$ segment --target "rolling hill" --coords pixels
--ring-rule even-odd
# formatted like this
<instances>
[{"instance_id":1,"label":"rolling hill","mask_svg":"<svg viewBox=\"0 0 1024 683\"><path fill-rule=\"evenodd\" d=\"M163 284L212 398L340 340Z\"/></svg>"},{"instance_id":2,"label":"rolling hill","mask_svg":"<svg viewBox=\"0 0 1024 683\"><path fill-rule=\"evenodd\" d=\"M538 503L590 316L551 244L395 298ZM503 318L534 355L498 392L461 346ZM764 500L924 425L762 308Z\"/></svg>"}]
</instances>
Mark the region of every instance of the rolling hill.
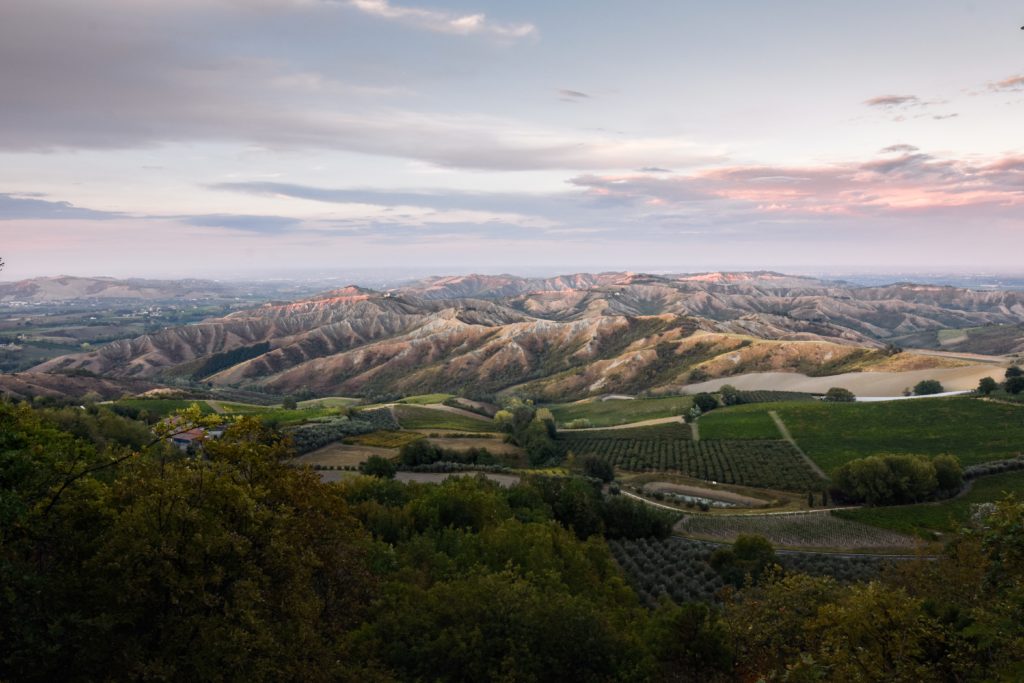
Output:
<instances>
[{"instance_id":1,"label":"rolling hill","mask_svg":"<svg viewBox=\"0 0 1024 683\"><path fill-rule=\"evenodd\" d=\"M514 387L543 399L578 398L602 393L676 389L689 383L753 372L784 371L816 376L859 371L939 368L966 364L955 358L900 353L887 345L898 339L952 329L973 329L1024 324L1024 293L899 284L883 287L860 287L768 272L661 275L626 273L578 274L545 279L476 275L427 279L384 293L352 286L288 303L271 303L190 325L111 343L96 350L56 358L35 368L37 372L84 370L105 377L159 380L178 378L285 393L306 389L322 394L367 395L441 391L488 395Z\"/></svg>"}]
</instances>

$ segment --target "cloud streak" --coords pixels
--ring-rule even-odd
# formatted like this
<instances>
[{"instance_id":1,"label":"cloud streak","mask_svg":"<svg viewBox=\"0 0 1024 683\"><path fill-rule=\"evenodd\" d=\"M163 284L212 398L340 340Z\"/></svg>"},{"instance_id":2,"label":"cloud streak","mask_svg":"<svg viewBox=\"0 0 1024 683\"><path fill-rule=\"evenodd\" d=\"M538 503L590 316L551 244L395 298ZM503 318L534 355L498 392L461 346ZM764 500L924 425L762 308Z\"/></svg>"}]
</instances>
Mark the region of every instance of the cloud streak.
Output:
<instances>
[{"instance_id":1,"label":"cloud streak","mask_svg":"<svg viewBox=\"0 0 1024 683\"><path fill-rule=\"evenodd\" d=\"M864 104L871 107L879 107L888 109L906 107L924 106L925 103L919 98L913 95L882 95L865 100Z\"/></svg>"},{"instance_id":2,"label":"cloud streak","mask_svg":"<svg viewBox=\"0 0 1024 683\"><path fill-rule=\"evenodd\" d=\"M472 35L479 34L490 35L505 39L519 39L536 35L537 31L536 27L529 23L510 24L490 21L483 13L459 15L440 11L395 5L387 0L348 0L347 5L364 13L381 19L397 21L418 28L440 33L459 35Z\"/></svg>"},{"instance_id":3,"label":"cloud streak","mask_svg":"<svg viewBox=\"0 0 1024 683\"><path fill-rule=\"evenodd\" d=\"M988 84L988 90L992 92L1019 92L1024 91L1024 75L1017 75L998 81L992 82Z\"/></svg>"}]
</instances>

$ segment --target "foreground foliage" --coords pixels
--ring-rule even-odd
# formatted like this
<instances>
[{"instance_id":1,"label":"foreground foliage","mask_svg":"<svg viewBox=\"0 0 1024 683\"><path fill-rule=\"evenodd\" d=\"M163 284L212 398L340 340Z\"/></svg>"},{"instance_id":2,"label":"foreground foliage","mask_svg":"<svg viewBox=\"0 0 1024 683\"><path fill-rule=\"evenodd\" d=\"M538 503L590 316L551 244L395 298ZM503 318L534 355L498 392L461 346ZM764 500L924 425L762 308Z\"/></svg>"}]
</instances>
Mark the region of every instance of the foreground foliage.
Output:
<instances>
[{"instance_id":1,"label":"foreground foliage","mask_svg":"<svg viewBox=\"0 0 1024 683\"><path fill-rule=\"evenodd\" d=\"M683 601L715 589L721 605L676 605L656 586L639 583L649 610L623 576L609 548L673 548L668 519L623 497L603 495L599 482L578 477L530 477L508 489L476 477L455 477L441 484L404 484L386 478L356 477L339 484L324 484L311 472L286 466L288 442L253 418L239 419L220 440L207 442L202 456L188 459L155 437L138 449L78 424L83 437L64 431L44 413L0 402L0 677L11 680L520 681L682 681L787 680L942 681L1019 679L1024 648L1024 506L1012 499L1000 503L982 525L958 538L938 561L904 563L866 583L847 584L768 568L771 555L762 542L715 563L724 575L733 568L752 575L739 589L722 589L722 576L705 561L694 589L664 591ZM709 561L711 546L698 546Z\"/></svg>"}]
</instances>

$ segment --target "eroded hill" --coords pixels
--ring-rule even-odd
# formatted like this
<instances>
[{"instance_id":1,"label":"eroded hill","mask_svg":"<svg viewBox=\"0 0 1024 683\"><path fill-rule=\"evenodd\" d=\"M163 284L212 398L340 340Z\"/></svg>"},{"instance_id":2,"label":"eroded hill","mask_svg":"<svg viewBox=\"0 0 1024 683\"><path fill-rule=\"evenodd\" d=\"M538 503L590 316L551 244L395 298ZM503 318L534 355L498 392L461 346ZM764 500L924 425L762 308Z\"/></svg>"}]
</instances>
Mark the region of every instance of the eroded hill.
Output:
<instances>
[{"instance_id":1,"label":"eroded hill","mask_svg":"<svg viewBox=\"0 0 1024 683\"><path fill-rule=\"evenodd\" d=\"M885 287L858 287L772 273L720 273L674 276L604 272L535 280L504 275L433 278L388 293L350 287L286 304L270 304L128 340L117 341L91 352L60 357L37 367L36 371L85 370L104 377L149 379L189 378L217 385L255 387L283 394L305 389L324 394L366 394L447 391L490 394L514 387L547 399L580 397L601 393L668 389L711 378L760 371L789 371L812 375L912 366L916 369L957 365L957 359L896 353L889 342L942 330L1016 326L1024 322L1024 294L902 284Z\"/></svg>"}]
</instances>

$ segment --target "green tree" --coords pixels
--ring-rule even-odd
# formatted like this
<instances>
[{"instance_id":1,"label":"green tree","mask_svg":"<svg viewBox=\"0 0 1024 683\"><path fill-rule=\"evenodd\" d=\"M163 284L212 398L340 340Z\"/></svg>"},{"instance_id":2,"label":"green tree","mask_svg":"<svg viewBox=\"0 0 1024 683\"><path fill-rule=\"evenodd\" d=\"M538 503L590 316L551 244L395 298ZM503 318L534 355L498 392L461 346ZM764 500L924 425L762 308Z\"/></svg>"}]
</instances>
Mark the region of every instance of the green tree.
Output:
<instances>
[{"instance_id":1,"label":"green tree","mask_svg":"<svg viewBox=\"0 0 1024 683\"><path fill-rule=\"evenodd\" d=\"M1004 383L1004 390L1008 393L1014 395L1020 394L1024 389L1024 377L1020 376L1013 376L1006 379Z\"/></svg>"},{"instance_id":2,"label":"green tree","mask_svg":"<svg viewBox=\"0 0 1024 683\"><path fill-rule=\"evenodd\" d=\"M997 390L999 386L997 382L991 377L984 377L979 382L976 392L982 395L987 396Z\"/></svg>"},{"instance_id":3,"label":"green tree","mask_svg":"<svg viewBox=\"0 0 1024 683\"><path fill-rule=\"evenodd\" d=\"M919 396L938 394L944 392L944 386L937 380L922 380L915 385L913 389L913 394Z\"/></svg>"},{"instance_id":4,"label":"green tree","mask_svg":"<svg viewBox=\"0 0 1024 683\"><path fill-rule=\"evenodd\" d=\"M294 410L298 408L298 402L294 396L286 396L282 401L282 408L286 410Z\"/></svg>"},{"instance_id":5,"label":"green tree","mask_svg":"<svg viewBox=\"0 0 1024 683\"><path fill-rule=\"evenodd\" d=\"M438 449L426 439L417 439L403 445L399 451L399 458L402 464L408 466L414 466L426 464L430 464L437 461L439 454Z\"/></svg>"},{"instance_id":6,"label":"green tree","mask_svg":"<svg viewBox=\"0 0 1024 683\"><path fill-rule=\"evenodd\" d=\"M1024 369L1016 365L1014 365L1007 368L1004 375L1004 378L1007 379L1024 376Z\"/></svg>"},{"instance_id":7,"label":"green tree","mask_svg":"<svg viewBox=\"0 0 1024 683\"><path fill-rule=\"evenodd\" d=\"M723 406L729 406L741 404L743 401L741 393L733 385L725 384L719 390Z\"/></svg>"},{"instance_id":8,"label":"green tree","mask_svg":"<svg viewBox=\"0 0 1024 683\"><path fill-rule=\"evenodd\" d=\"M850 390L840 387L830 387L826 393L823 400L830 402L854 402L856 398L855 394Z\"/></svg>"},{"instance_id":9,"label":"green tree","mask_svg":"<svg viewBox=\"0 0 1024 683\"><path fill-rule=\"evenodd\" d=\"M932 459L931 463L935 469L938 488L945 493L953 493L959 491L963 485L963 472L959 459L952 455L944 454Z\"/></svg>"},{"instance_id":10,"label":"green tree","mask_svg":"<svg viewBox=\"0 0 1024 683\"><path fill-rule=\"evenodd\" d=\"M678 516L670 512L656 508L623 496L616 496L604 500L601 505L601 514L605 536L609 538L666 538L671 535L672 525Z\"/></svg>"},{"instance_id":11,"label":"green tree","mask_svg":"<svg viewBox=\"0 0 1024 683\"><path fill-rule=\"evenodd\" d=\"M742 587L747 580L756 584L768 570L777 564L777 559L773 546L763 537L751 535L741 535L736 538L731 548L721 548L713 553L709 561L710 565L722 577L723 581L736 587Z\"/></svg>"},{"instance_id":12,"label":"green tree","mask_svg":"<svg viewBox=\"0 0 1024 683\"><path fill-rule=\"evenodd\" d=\"M396 465L389 459L381 456L373 455L359 465L360 473L370 476L387 479L394 479L397 469Z\"/></svg>"},{"instance_id":13,"label":"green tree","mask_svg":"<svg viewBox=\"0 0 1024 683\"><path fill-rule=\"evenodd\" d=\"M375 582L367 566L369 538L349 511L339 489L322 483L314 473L284 465L285 446L250 418L230 428L223 438L206 446L206 459L183 459L158 450L107 461L105 469L82 467L91 446L72 447L74 442L37 429L31 416L16 416L21 447L8 438L0 447L0 461L21 471L48 469L46 453L76 463L77 479L46 480L40 505L20 508L17 526L1 525L0 568L4 589L0 594L0 669L15 680L59 680L70 672L83 679L217 679L227 672L251 680L329 678L343 674L342 636L362 620Z\"/></svg>"},{"instance_id":14,"label":"green tree","mask_svg":"<svg viewBox=\"0 0 1024 683\"><path fill-rule=\"evenodd\" d=\"M948 667L956 662L941 656L949 650L945 628L927 613L922 602L909 596L904 592L874 582L850 587L835 602L823 605L805 627L813 634L816 648L814 668L827 672L828 679L847 681L889 681L911 683L920 681L962 680L967 671L956 667L951 672Z\"/></svg>"},{"instance_id":15,"label":"green tree","mask_svg":"<svg viewBox=\"0 0 1024 683\"><path fill-rule=\"evenodd\" d=\"M387 596L375 620L363 628L354 639L356 652L361 659L382 662L398 679L464 682L493 681L637 681L650 679L651 662L645 658L646 647L639 641L628 611L613 604L599 604L584 594L571 594L551 583L533 582L508 571L498 574L473 574L434 584L426 589L396 586Z\"/></svg>"},{"instance_id":16,"label":"green tree","mask_svg":"<svg viewBox=\"0 0 1024 683\"><path fill-rule=\"evenodd\" d=\"M701 411L701 413L706 413L713 410L719 406L718 400L711 394L706 392L702 392L695 395L693 398L694 405L698 407Z\"/></svg>"},{"instance_id":17,"label":"green tree","mask_svg":"<svg viewBox=\"0 0 1024 683\"><path fill-rule=\"evenodd\" d=\"M931 498L940 490L940 486L935 463L924 456L900 454L886 454L849 461L835 470L832 477L834 490L851 502L862 502L872 505L887 505L917 502ZM960 464L943 459L942 464L947 483L951 483Z\"/></svg>"},{"instance_id":18,"label":"green tree","mask_svg":"<svg viewBox=\"0 0 1024 683\"><path fill-rule=\"evenodd\" d=\"M604 482L611 482L615 477L614 467L606 460L595 456L592 456L585 459L583 463L583 471L586 476L597 478Z\"/></svg>"},{"instance_id":19,"label":"green tree","mask_svg":"<svg viewBox=\"0 0 1024 683\"><path fill-rule=\"evenodd\" d=\"M686 604L677 606L666 601L658 606L652 615L645 640L650 646L660 666L664 680L704 682L731 681L733 652L730 646L727 628L718 613L703 604Z\"/></svg>"}]
</instances>

